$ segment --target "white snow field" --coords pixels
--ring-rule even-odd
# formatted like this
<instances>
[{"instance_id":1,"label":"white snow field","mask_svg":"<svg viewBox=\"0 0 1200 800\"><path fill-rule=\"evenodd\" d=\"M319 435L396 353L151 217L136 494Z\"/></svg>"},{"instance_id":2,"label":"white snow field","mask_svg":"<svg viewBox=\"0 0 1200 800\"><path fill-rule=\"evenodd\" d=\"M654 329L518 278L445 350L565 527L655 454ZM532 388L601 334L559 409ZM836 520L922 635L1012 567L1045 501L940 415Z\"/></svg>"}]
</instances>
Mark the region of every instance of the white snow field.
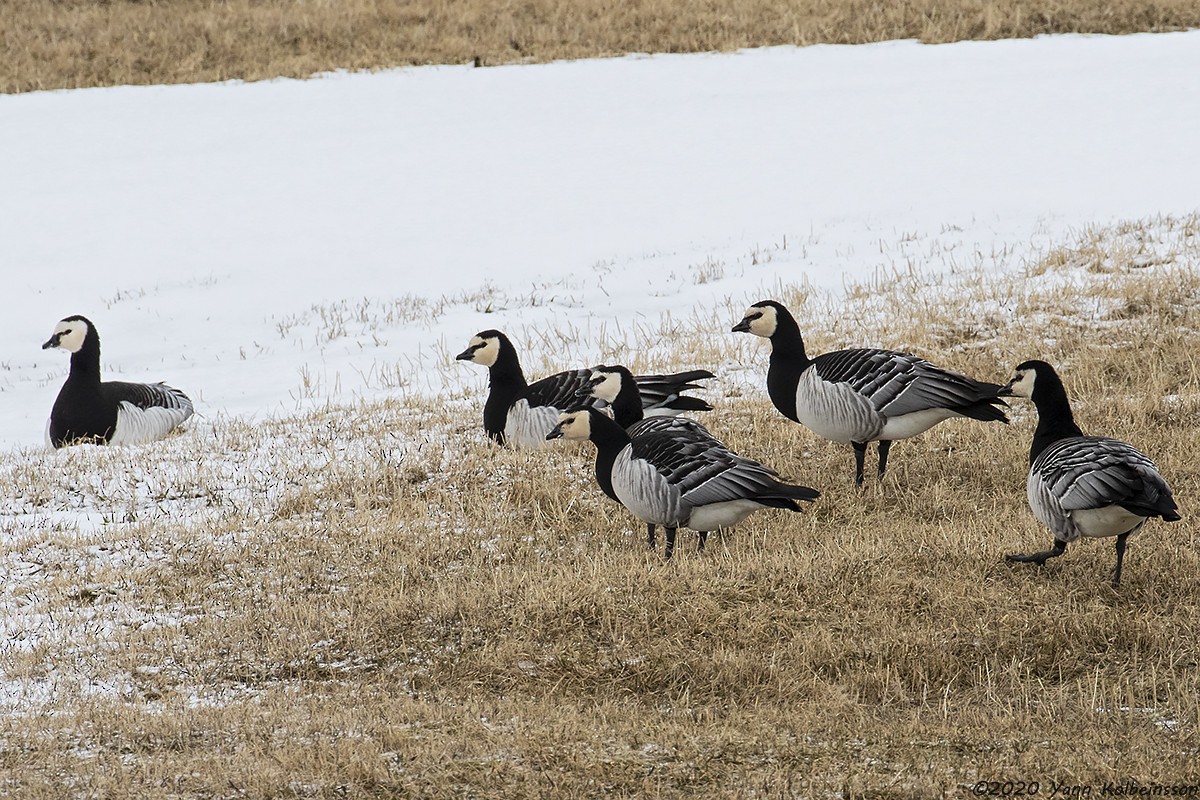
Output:
<instances>
[{"instance_id":1,"label":"white snow field","mask_svg":"<svg viewBox=\"0 0 1200 800\"><path fill-rule=\"evenodd\" d=\"M201 416L257 420L328 402L403 392L431 393L485 385L482 370L451 361L473 332L490 326L532 333L564 326L594 334L594 350L557 351L548 339L525 356L533 373L546 361L562 369L602 357L601 340L667 311L719 308L712 325L729 326L724 308L759 299L780 283L804 282L827 288L882 270L988 265L1009 269L1071 229L1118 219L1194 212L1200 184L1200 32L1113 37L1079 36L925 46L907 41L864 46L785 47L718 55L652 56L478 69L450 66L255 83L102 89L0 96L0 258L5 288L0 327L0 448L40 446L50 406L68 369L65 353L38 349L60 317L80 312L96 322L109 378L166 381L191 393Z\"/></svg>"}]
</instances>

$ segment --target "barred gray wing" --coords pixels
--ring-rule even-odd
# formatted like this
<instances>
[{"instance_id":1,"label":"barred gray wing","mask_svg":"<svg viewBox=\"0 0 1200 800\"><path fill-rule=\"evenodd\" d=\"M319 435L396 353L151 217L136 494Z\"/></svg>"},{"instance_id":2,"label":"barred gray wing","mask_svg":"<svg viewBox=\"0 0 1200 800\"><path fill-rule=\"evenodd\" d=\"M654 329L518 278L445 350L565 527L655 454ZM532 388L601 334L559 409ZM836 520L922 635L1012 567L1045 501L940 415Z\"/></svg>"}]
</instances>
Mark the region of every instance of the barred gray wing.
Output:
<instances>
[{"instance_id":1,"label":"barred gray wing","mask_svg":"<svg viewBox=\"0 0 1200 800\"><path fill-rule=\"evenodd\" d=\"M825 381L849 384L855 391L867 398L878 412L890 417L936 408L954 408L974 404L987 397L994 397L1000 385L984 383L936 366L914 355L886 350L862 348L831 352L817 357L814 362L819 376Z\"/></svg>"},{"instance_id":2,"label":"barred gray wing","mask_svg":"<svg viewBox=\"0 0 1200 800\"><path fill-rule=\"evenodd\" d=\"M652 464L668 483L679 490L684 501L694 507L715 503L754 497L765 491L769 491L778 484L778 474L763 465L735 454L702 429L678 428L666 430L658 430L633 438L632 453L634 458L642 459Z\"/></svg>"},{"instance_id":3,"label":"barred gray wing","mask_svg":"<svg viewBox=\"0 0 1200 800\"><path fill-rule=\"evenodd\" d=\"M1050 445L1038 456L1030 470L1037 474L1066 511L1100 508L1111 505L1133 506L1151 513L1169 512L1175 508L1169 488L1150 459L1128 443L1110 438L1085 436L1062 439Z\"/></svg>"},{"instance_id":4,"label":"barred gray wing","mask_svg":"<svg viewBox=\"0 0 1200 800\"><path fill-rule=\"evenodd\" d=\"M549 406L562 410L568 410L582 408L590 402L586 397L580 396L580 391L588 387L591 376L590 369L559 372L531 384L517 396L517 400L526 399L532 409L541 406Z\"/></svg>"}]
</instances>

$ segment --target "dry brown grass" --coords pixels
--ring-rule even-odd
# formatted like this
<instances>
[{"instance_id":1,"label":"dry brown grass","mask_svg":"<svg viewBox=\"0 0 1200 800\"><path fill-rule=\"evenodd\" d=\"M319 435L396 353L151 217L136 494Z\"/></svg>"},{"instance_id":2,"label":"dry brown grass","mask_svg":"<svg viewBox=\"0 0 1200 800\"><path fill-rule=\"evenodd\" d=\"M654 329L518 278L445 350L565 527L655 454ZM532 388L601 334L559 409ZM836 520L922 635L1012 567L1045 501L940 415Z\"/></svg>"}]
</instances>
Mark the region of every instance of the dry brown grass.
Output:
<instances>
[{"instance_id":1,"label":"dry brown grass","mask_svg":"<svg viewBox=\"0 0 1200 800\"><path fill-rule=\"evenodd\" d=\"M333 69L372 69L402 65L464 63L478 57L485 65L603 56L633 52L696 52L780 44L855 43L907 38L930 42L1021 37L1060 32L1124 33L1200 27L1200 6L1191 0L1143 0L1128 2L1089 0L916 0L900 3L853 0L803 0L786 4L777 0L617 0L599 3L576 0L477 0L451 3L417 0L6 0L0 4L0 93L124 84L153 84L305 76Z\"/></svg>"},{"instance_id":2,"label":"dry brown grass","mask_svg":"<svg viewBox=\"0 0 1200 800\"><path fill-rule=\"evenodd\" d=\"M743 309L732 306L709 320L663 321L725 379L706 422L722 439L826 493L807 514L761 513L698 556L688 534L671 564L643 550L641 526L594 488L587 447L522 454L491 448L479 428L480 396L374 403L256 425L220 419L148 449L24 453L5 464L0 483L13 502L0 530L6 588L0 792L35 800L63 797L744 797L960 797L979 778L1072 783L1200 781L1200 557L1193 514L1200 476L1193 448L1200 401L1195 359L1200 343L1200 221L1194 218L1089 232L1017 275L899 276L887 287L860 286L843 302L784 291L818 351L853 342L907 347L970 373L1002 380L1020 359L1040 356L1060 365L1085 430L1124 437L1154 456L1177 491L1185 521L1153 524L1131 542L1122 588L1111 590L1112 542L1077 545L1044 569L1004 564L1003 553L1047 545L1050 537L1029 515L1022 488L1033 414L1017 405L1012 427L952 421L895 448L889 478L855 491L849 449L820 441L774 412L764 394L765 343L727 332ZM110 519L91 534L77 530L83 508ZM1154 252L1154 266L1135 266L1137 252Z\"/></svg>"}]
</instances>

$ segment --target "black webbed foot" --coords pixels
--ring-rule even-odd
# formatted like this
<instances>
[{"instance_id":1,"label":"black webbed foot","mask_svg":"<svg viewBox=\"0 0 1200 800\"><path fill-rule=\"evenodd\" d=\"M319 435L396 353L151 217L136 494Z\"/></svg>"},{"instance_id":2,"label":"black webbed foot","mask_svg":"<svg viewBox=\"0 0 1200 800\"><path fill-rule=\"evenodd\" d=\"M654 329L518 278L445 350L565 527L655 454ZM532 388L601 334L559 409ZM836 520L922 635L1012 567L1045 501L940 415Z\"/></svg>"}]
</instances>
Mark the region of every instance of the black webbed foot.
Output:
<instances>
[{"instance_id":1,"label":"black webbed foot","mask_svg":"<svg viewBox=\"0 0 1200 800\"><path fill-rule=\"evenodd\" d=\"M1066 542L1056 541L1051 549L1030 554L1019 553L1017 554L1009 554L1005 556L1005 560L1009 562L1022 563L1034 563L1041 567L1048 559L1060 556L1065 552L1066 546Z\"/></svg>"}]
</instances>

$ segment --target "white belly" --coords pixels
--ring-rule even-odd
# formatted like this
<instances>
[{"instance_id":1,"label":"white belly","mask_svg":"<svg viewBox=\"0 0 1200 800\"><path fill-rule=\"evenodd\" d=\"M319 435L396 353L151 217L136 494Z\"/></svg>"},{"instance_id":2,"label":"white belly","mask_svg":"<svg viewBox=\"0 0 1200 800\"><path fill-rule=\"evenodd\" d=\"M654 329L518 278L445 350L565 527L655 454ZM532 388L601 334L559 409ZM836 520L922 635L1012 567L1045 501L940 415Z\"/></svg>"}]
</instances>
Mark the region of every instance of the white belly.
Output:
<instances>
[{"instance_id":1,"label":"white belly","mask_svg":"<svg viewBox=\"0 0 1200 800\"><path fill-rule=\"evenodd\" d=\"M546 436L557 423L560 413L558 409L548 406L530 407L527 400L520 399L508 411L504 432L506 443L518 449L536 449L547 446Z\"/></svg>"},{"instance_id":2,"label":"white belly","mask_svg":"<svg viewBox=\"0 0 1200 800\"><path fill-rule=\"evenodd\" d=\"M1096 538L1115 536L1132 531L1143 524L1147 518L1135 514L1117 505L1095 509L1077 510L1069 512L1071 520L1081 535Z\"/></svg>"},{"instance_id":3,"label":"white belly","mask_svg":"<svg viewBox=\"0 0 1200 800\"><path fill-rule=\"evenodd\" d=\"M753 500L741 499L706 505L693 510L686 524L690 528L697 531L711 531L730 528L738 524L753 512L765 507Z\"/></svg>"},{"instance_id":4,"label":"white belly","mask_svg":"<svg viewBox=\"0 0 1200 800\"><path fill-rule=\"evenodd\" d=\"M917 435L926 431L942 421L959 415L947 409L937 408L918 411L894 417L888 417L878 438L886 440L896 440L908 438Z\"/></svg>"}]
</instances>

